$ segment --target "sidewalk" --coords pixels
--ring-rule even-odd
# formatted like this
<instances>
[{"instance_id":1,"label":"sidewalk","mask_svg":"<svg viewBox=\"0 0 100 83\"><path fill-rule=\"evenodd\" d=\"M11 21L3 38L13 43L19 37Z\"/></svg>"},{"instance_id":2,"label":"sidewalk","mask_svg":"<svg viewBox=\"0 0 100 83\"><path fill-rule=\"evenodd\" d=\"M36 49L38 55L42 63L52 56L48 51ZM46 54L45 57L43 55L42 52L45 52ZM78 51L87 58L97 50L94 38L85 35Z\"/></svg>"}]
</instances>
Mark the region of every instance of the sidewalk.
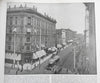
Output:
<instances>
[{"instance_id":1,"label":"sidewalk","mask_svg":"<svg viewBox=\"0 0 100 83\"><path fill-rule=\"evenodd\" d=\"M48 62L48 59L50 59L51 58L52 54L50 54L49 56L46 56L45 58L40 60L40 66L39 66L39 61L37 62L37 66L31 70L25 70L23 72L20 72L19 70L18 74L36 74L37 73L37 74L40 74L40 73L45 73L45 67L47 65ZM16 74L17 68L13 69L13 68L11 68L11 64L6 64L6 66L5 66L5 74L15 75ZM32 66L32 65L31 65ZM40 68L39 68L40 67ZM50 73L51 73L51 72Z\"/></svg>"}]
</instances>

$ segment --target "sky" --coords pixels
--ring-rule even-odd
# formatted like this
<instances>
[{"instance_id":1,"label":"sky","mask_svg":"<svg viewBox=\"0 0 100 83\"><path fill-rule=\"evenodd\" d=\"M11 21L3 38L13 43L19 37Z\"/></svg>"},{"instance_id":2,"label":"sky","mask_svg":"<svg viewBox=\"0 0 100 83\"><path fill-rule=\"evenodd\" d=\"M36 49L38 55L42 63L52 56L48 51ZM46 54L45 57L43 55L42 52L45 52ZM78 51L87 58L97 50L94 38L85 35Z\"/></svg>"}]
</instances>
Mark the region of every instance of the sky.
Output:
<instances>
[{"instance_id":1,"label":"sky","mask_svg":"<svg viewBox=\"0 0 100 83\"><path fill-rule=\"evenodd\" d=\"M28 3L27 6L29 7L33 7L33 4L36 8L37 6L37 11L41 12L42 14L46 13L47 14L55 19L56 19L57 22L56 27L58 29L62 29L60 28L64 29L68 29L68 28L74 31L77 31L77 33L83 33L83 31L85 28L85 5L82 3L35 3L37 4ZM12 3L12 5L16 4L16 3ZM17 7L18 5L19 7L19 3L17 3ZM22 3L23 6L26 4Z\"/></svg>"}]
</instances>

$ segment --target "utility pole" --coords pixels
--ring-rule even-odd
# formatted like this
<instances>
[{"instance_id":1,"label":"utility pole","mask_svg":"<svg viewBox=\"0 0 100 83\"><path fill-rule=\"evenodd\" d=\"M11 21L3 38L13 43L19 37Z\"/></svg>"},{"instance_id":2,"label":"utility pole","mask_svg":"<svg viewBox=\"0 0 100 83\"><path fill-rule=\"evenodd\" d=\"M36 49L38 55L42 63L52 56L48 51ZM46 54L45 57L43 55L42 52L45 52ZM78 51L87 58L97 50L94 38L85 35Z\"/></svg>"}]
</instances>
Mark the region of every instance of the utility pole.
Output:
<instances>
[{"instance_id":1,"label":"utility pole","mask_svg":"<svg viewBox=\"0 0 100 83\"><path fill-rule=\"evenodd\" d=\"M40 30L40 42L39 46L40 46L39 50L41 51L41 27ZM40 56L39 58L39 70L40 68Z\"/></svg>"},{"instance_id":2,"label":"utility pole","mask_svg":"<svg viewBox=\"0 0 100 83\"><path fill-rule=\"evenodd\" d=\"M35 29L34 28L35 37L35 48L37 43L36 42L37 42L36 38L37 34L37 30ZM36 52L36 47L35 50Z\"/></svg>"},{"instance_id":3,"label":"utility pole","mask_svg":"<svg viewBox=\"0 0 100 83\"><path fill-rule=\"evenodd\" d=\"M76 49L75 51L75 45L74 47L74 70L76 67L76 51L75 53Z\"/></svg>"},{"instance_id":4,"label":"utility pole","mask_svg":"<svg viewBox=\"0 0 100 83\"><path fill-rule=\"evenodd\" d=\"M15 27L13 31L14 35L14 57L15 55L16 48L15 46L16 42L15 44L16 39L15 41L16 37L15 39L16 35L16 29ZM15 68L15 58L13 61L13 68Z\"/></svg>"}]
</instances>

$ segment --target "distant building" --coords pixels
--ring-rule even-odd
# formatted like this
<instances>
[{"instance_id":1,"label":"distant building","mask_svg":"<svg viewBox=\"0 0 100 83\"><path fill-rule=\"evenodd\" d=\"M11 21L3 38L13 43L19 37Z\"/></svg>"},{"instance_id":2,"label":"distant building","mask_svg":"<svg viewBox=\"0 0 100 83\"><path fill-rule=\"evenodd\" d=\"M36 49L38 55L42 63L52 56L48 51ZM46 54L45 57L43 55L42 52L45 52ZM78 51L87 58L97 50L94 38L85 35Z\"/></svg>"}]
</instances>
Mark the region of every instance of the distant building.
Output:
<instances>
[{"instance_id":1,"label":"distant building","mask_svg":"<svg viewBox=\"0 0 100 83\"><path fill-rule=\"evenodd\" d=\"M66 44L66 30L63 29L62 32L62 44Z\"/></svg>"},{"instance_id":2,"label":"distant building","mask_svg":"<svg viewBox=\"0 0 100 83\"><path fill-rule=\"evenodd\" d=\"M68 44L66 43L70 40L74 40L76 36L76 32L71 30L72 29L58 29L56 30L56 34L57 42L56 40L57 44Z\"/></svg>"},{"instance_id":3,"label":"distant building","mask_svg":"<svg viewBox=\"0 0 100 83\"><path fill-rule=\"evenodd\" d=\"M15 5L12 9L9 5L9 8L7 10L7 14L6 35L6 53L14 52L14 50L15 49L16 54L17 53L26 53L27 55L31 55L29 54L36 50L40 50L38 49L42 46L50 47L55 46L55 40L56 24L56 20L55 20L47 15L46 14L44 15L38 12L37 10L38 9L33 6L33 8L30 8L26 7L26 5L23 7L21 4L20 7L16 7ZM29 56L27 56L27 58L32 58ZM15 32L13 31L15 28ZM14 44L15 44L15 48L14 48ZM15 37L14 35L15 33Z\"/></svg>"},{"instance_id":4,"label":"distant building","mask_svg":"<svg viewBox=\"0 0 100 83\"><path fill-rule=\"evenodd\" d=\"M74 40L76 37L76 31L70 30L72 29L67 29L66 32L66 42L68 42L70 40Z\"/></svg>"},{"instance_id":5,"label":"distant building","mask_svg":"<svg viewBox=\"0 0 100 83\"><path fill-rule=\"evenodd\" d=\"M56 42L57 44L61 44L66 43L66 31L63 29L56 29Z\"/></svg>"}]
</instances>

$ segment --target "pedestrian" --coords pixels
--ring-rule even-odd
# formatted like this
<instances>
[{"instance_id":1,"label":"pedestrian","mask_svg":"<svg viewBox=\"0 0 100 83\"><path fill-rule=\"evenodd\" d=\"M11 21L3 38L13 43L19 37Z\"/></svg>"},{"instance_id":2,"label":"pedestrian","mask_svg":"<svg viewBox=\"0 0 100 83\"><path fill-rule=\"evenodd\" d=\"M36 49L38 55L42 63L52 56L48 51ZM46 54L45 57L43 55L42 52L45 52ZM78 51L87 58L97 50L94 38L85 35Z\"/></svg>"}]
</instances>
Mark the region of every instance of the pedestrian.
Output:
<instances>
[{"instance_id":1,"label":"pedestrian","mask_svg":"<svg viewBox=\"0 0 100 83\"><path fill-rule=\"evenodd\" d=\"M66 74L68 74L68 69L66 67Z\"/></svg>"},{"instance_id":2,"label":"pedestrian","mask_svg":"<svg viewBox=\"0 0 100 83\"><path fill-rule=\"evenodd\" d=\"M16 71L16 75L17 75L19 70L20 70L18 66L18 69Z\"/></svg>"},{"instance_id":3,"label":"pedestrian","mask_svg":"<svg viewBox=\"0 0 100 83\"><path fill-rule=\"evenodd\" d=\"M85 74L89 74L88 68L85 69Z\"/></svg>"},{"instance_id":4,"label":"pedestrian","mask_svg":"<svg viewBox=\"0 0 100 83\"><path fill-rule=\"evenodd\" d=\"M31 71L34 67L32 66L34 65L32 59L31 61Z\"/></svg>"},{"instance_id":5,"label":"pedestrian","mask_svg":"<svg viewBox=\"0 0 100 83\"><path fill-rule=\"evenodd\" d=\"M68 74L72 74L72 71L68 69Z\"/></svg>"},{"instance_id":6,"label":"pedestrian","mask_svg":"<svg viewBox=\"0 0 100 83\"><path fill-rule=\"evenodd\" d=\"M17 76L19 69L20 71L19 66L19 61L17 61L17 67L16 74Z\"/></svg>"},{"instance_id":7,"label":"pedestrian","mask_svg":"<svg viewBox=\"0 0 100 83\"><path fill-rule=\"evenodd\" d=\"M21 60L21 73L23 70L23 64Z\"/></svg>"}]
</instances>

